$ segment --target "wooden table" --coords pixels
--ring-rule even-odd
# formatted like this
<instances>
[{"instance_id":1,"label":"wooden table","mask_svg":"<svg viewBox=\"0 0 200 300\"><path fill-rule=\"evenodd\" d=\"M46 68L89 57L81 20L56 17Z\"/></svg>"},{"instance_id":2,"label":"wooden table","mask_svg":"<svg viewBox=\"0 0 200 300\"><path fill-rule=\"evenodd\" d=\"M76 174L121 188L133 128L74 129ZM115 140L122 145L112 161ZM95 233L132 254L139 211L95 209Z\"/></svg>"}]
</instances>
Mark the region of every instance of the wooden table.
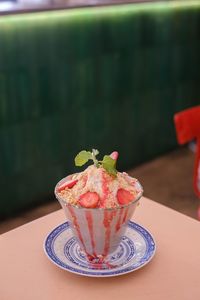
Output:
<instances>
[{"instance_id":1,"label":"wooden table","mask_svg":"<svg viewBox=\"0 0 200 300\"><path fill-rule=\"evenodd\" d=\"M88 300L92 299L99 300L122 299L126 300L130 299L167 300L181 300L200 299L200 224L199 222L158 204L144 197L135 214L134 220L147 228L153 235L157 243L157 251L155 256L151 262L143 268L132 273L118 277L106 278L91 278L78 276L58 268L48 260L43 251L43 242L47 234L57 225L65 221L64 213L61 210L27 224L14 230L0 236L0 300L56 300L65 299Z\"/></svg>"}]
</instances>

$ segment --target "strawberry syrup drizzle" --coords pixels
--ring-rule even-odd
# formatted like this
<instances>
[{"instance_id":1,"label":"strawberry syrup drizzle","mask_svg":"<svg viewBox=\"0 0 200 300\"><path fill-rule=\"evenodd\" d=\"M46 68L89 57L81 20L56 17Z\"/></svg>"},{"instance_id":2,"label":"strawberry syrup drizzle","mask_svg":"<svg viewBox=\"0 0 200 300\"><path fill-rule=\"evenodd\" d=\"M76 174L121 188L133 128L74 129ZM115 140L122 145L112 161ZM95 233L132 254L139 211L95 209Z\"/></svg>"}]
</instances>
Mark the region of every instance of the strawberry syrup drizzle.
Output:
<instances>
[{"instance_id":1,"label":"strawberry syrup drizzle","mask_svg":"<svg viewBox=\"0 0 200 300\"><path fill-rule=\"evenodd\" d=\"M84 188L87 182L88 178L87 174L86 176L85 174L83 178L82 177L83 183L83 187L81 188Z\"/></svg>"},{"instance_id":2,"label":"strawberry syrup drizzle","mask_svg":"<svg viewBox=\"0 0 200 300\"><path fill-rule=\"evenodd\" d=\"M74 226L75 226L79 239L81 242L83 246L83 250L85 251L87 258L92 268L93 267L96 269L102 269L106 268L103 266L107 266L108 268L112 268L116 267L114 266L108 262L105 261L105 257L108 255L102 255L102 257L98 257L95 252L96 251L93 251L93 255L91 255L88 253L87 253L85 245L83 241L83 238L81 234L80 227L77 220L76 216L72 207L68 205L68 209L72 217ZM86 218L88 223L89 233L90 231L92 246L94 250L95 248L94 236L93 229L93 222L91 212L86 212L87 214ZM104 246L106 246L104 249L104 253L108 252L109 246L109 240L108 243ZM110 238L110 230L108 230L107 234L107 238L109 236ZM112 212L109 220L113 218L114 214ZM110 222L105 222L106 224L106 226L110 226L109 223Z\"/></svg>"},{"instance_id":3,"label":"strawberry syrup drizzle","mask_svg":"<svg viewBox=\"0 0 200 300\"><path fill-rule=\"evenodd\" d=\"M102 171L102 187L103 197L102 195L101 200L100 207L105 207L106 201L106 199L108 195L110 192L108 186L108 179L106 178L104 173Z\"/></svg>"},{"instance_id":4,"label":"strawberry syrup drizzle","mask_svg":"<svg viewBox=\"0 0 200 300\"><path fill-rule=\"evenodd\" d=\"M93 256L95 257L97 256L95 250L95 246L96 248L95 243L94 237L93 224L93 220L92 215L90 211L86 211L85 213L88 225L88 229L90 234L91 243L93 250Z\"/></svg>"},{"instance_id":5,"label":"strawberry syrup drizzle","mask_svg":"<svg viewBox=\"0 0 200 300\"><path fill-rule=\"evenodd\" d=\"M105 261L105 259L107 256L109 252L110 244L111 226L111 223L114 217L115 215L116 217L116 211L109 211L105 210L104 213L104 219L103 223L105 228L105 238L103 255L102 262L100 263L104 263L107 267L111 268L115 267L113 266L112 265ZM101 197L101 200L100 207L105 207L107 197L110 192L109 188L108 187L108 183L113 179L106 178L105 174L102 171L102 185L103 197Z\"/></svg>"},{"instance_id":6,"label":"strawberry syrup drizzle","mask_svg":"<svg viewBox=\"0 0 200 300\"><path fill-rule=\"evenodd\" d=\"M106 229L105 234L105 240L104 251L102 256L97 256L94 251L94 256L88 255L87 256L91 266L92 267L96 269L105 269L105 265L108 269L115 268L115 266L106 261L106 258L108 254L110 243L110 234L111 232L110 227L110 223L111 223L113 218L116 214L116 212L111 212L105 211L104 214L104 219L103 223ZM88 222L88 226L90 233L92 245L93 245L94 236L93 235L93 230L91 226L91 221L90 217L92 217L90 214L89 216L87 211L87 215L86 217ZM94 244L93 248L95 246L95 242Z\"/></svg>"},{"instance_id":7,"label":"strawberry syrup drizzle","mask_svg":"<svg viewBox=\"0 0 200 300\"><path fill-rule=\"evenodd\" d=\"M87 255L88 256L85 245L83 239L80 229L80 227L78 223L77 218L72 207L71 206L67 206L70 213L72 217L74 226L75 226L79 239L83 246L83 248L84 250Z\"/></svg>"},{"instance_id":8,"label":"strawberry syrup drizzle","mask_svg":"<svg viewBox=\"0 0 200 300\"><path fill-rule=\"evenodd\" d=\"M128 206L125 210L125 211L123 219L122 224L126 222L129 209L129 208Z\"/></svg>"},{"instance_id":9,"label":"strawberry syrup drizzle","mask_svg":"<svg viewBox=\"0 0 200 300\"><path fill-rule=\"evenodd\" d=\"M121 219L122 221L123 209L120 209L119 214L118 220L115 228L116 233L120 228L122 224Z\"/></svg>"},{"instance_id":10,"label":"strawberry syrup drizzle","mask_svg":"<svg viewBox=\"0 0 200 300\"><path fill-rule=\"evenodd\" d=\"M111 225L112 220L114 216L114 212L111 211L111 212L105 210L104 213L104 219L103 223L105 228L105 241L104 246L103 257L106 257L108 255L110 244Z\"/></svg>"},{"instance_id":11,"label":"strawberry syrup drizzle","mask_svg":"<svg viewBox=\"0 0 200 300\"><path fill-rule=\"evenodd\" d=\"M116 267L116 266L109 263L106 259L109 252L110 243L111 227L111 223L113 219L116 215L116 211L109 211L105 210L104 213L104 218L103 222L105 229L105 239L103 255L101 256L96 255L95 250L94 252L95 246L93 228L93 222L91 212L86 212L86 217L90 234L92 246L93 246L93 255L87 255L88 260L91 266L92 267L96 269L105 269L105 267L112 269Z\"/></svg>"},{"instance_id":12,"label":"strawberry syrup drizzle","mask_svg":"<svg viewBox=\"0 0 200 300\"><path fill-rule=\"evenodd\" d=\"M112 269L116 267L116 266L111 264L105 260L105 257L101 256L103 257L98 258L98 262L92 263L90 263L92 267L95 267L93 268L101 270L105 269L105 266L110 269Z\"/></svg>"}]
</instances>

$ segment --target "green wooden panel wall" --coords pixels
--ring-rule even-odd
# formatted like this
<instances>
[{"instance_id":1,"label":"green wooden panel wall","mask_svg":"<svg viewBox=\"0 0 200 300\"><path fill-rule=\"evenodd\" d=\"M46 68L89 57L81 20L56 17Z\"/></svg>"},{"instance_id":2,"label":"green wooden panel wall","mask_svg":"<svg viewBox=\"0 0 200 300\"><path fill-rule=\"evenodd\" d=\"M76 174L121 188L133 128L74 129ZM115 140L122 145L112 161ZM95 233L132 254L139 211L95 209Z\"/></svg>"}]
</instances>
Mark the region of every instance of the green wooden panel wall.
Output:
<instances>
[{"instance_id":1,"label":"green wooden panel wall","mask_svg":"<svg viewBox=\"0 0 200 300\"><path fill-rule=\"evenodd\" d=\"M200 5L198 1L188 2L137 4L99 8L91 8L0 17L0 185L1 191L0 216L6 215L53 195L53 188L58 179L75 170L72 159L79 150L96 147L104 154L116 149L121 153L120 168L126 169L168 151L176 146L176 142L172 119L174 112L200 103L200 38Z\"/></svg>"}]
</instances>

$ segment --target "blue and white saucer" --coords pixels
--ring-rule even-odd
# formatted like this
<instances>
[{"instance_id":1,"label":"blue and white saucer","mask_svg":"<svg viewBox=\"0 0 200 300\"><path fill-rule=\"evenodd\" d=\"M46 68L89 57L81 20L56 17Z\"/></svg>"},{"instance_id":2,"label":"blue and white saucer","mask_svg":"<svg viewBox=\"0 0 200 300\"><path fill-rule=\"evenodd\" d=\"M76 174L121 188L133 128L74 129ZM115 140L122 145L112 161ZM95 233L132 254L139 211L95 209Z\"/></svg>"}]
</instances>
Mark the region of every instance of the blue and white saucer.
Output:
<instances>
[{"instance_id":1,"label":"blue and white saucer","mask_svg":"<svg viewBox=\"0 0 200 300\"><path fill-rule=\"evenodd\" d=\"M44 243L44 249L47 256L51 261L59 267L70 272L85 276L96 277L108 277L122 275L136 270L144 266L151 260L155 253L156 248L154 239L148 231L140 225L133 222L129 221L125 236L123 236L120 244L116 251L109 255L105 263L101 264L100 269L98 263L95 265L88 262L85 255L81 250L74 236L73 235L68 222L63 223L54 229L47 237Z\"/></svg>"}]
</instances>

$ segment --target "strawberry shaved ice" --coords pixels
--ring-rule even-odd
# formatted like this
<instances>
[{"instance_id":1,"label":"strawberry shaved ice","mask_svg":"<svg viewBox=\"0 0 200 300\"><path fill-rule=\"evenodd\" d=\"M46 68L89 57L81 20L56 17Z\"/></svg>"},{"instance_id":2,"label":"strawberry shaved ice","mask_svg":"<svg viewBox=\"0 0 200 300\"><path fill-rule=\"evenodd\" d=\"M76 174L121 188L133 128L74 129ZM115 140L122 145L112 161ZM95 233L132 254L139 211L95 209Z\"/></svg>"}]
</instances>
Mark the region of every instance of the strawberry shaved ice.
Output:
<instances>
[{"instance_id":1,"label":"strawberry shaved ice","mask_svg":"<svg viewBox=\"0 0 200 300\"><path fill-rule=\"evenodd\" d=\"M117 265L109 263L109 255L115 251L119 247L121 240L125 233L127 225L135 210L143 193L143 189L137 179L133 178L126 173L117 171L116 165L119 154L116 150L109 155L104 155L103 160L99 160L95 157L100 153L95 148L90 151L84 150L78 153L75 159L75 165L81 167L89 161L93 160L93 165L88 166L84 171L67 176L58 183L55 188L55 194L62 207L69 222L71 230L87 260L91 264L91 268L115 268Z\"/></svg>"},{"instance_id":2,"label":"strawberry shaved ice","mask_svg":"<svg viewBox=\"0 0 200 300\"><path fill-rule=\"evenodd\" d=\"M77 173L65 179L59 184L57 188L58 196L64 200L68 203L76 206L88 208L111 208L118 207L123 205L127 205L131 202L135 200L138 196L142 192L141 187L138 183L137 179L130 177L127 173L123 172L117 172L116 177L110 174L102 167L96 167L95 165L91 165L85 170L83 172ZM117 161L118 155L119 154L115 151L109 156Z\"/></svg>"}]
</instances>

